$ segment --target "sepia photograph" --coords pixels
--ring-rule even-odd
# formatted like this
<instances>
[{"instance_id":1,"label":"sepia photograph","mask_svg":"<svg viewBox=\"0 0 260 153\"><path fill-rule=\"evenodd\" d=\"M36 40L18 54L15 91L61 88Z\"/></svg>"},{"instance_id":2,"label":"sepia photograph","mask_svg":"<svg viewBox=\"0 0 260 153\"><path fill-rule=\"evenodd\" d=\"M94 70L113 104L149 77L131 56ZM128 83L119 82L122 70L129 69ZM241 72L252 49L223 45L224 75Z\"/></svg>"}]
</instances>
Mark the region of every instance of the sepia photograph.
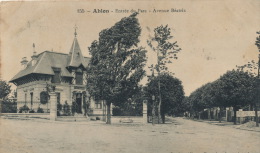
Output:
<instances>
[{"instance_id":1,"label":"sepia photograph","mask_svg":"<svg viewBox=\"0 0 260 153\"><path fill-rule=\"evenodd\" d=\"M260 0L223 0L122 0L92 0L58 1L54 0L32 1L8 1L0 1L0 140L0 153L7 153L260 153L260 123Z\"/></svg>"}]
</instances>

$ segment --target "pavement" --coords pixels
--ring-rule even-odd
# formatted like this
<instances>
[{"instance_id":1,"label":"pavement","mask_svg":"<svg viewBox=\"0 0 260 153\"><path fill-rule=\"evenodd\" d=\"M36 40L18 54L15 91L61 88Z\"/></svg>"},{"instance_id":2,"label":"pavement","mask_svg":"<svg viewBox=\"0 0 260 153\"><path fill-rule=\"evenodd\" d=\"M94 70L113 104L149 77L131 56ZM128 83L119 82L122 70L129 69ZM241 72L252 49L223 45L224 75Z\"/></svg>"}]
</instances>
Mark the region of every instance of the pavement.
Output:
<instances>
[{"instance_id":1,"label":"pavement","mask_svg":"<svg viewBox=\"0 0 260 153\"><path fill-rule=\"evenodd\" d=\"M249 131L260 132L260 127L256 127L256 123L251 121L252 122L248 122L243 124L236 124L235 126L233 122L231 122L221 121L221 122L213 120L190 120L193 121L207 123L212 125L221 126L229 127L238 129L243 130ZM189 118L185 118L183 119L187 119Z\"/></svg>"},{"instance_id":2,"label":"pavement","mask_svg":"<svg viewBox=\"0 0 260 153\"><path fill-rule=\"evenodd\" d=\"M218 126L204 122L200 122L179 118L170 118L166 124L155 124L157 125L134 123L112 123L112 125L108 125L100 121L86 122L68 122L56 121L56 122L40 119L27 120L7 119L0 118L0 152L7 153L92 153L175 153L259 153L260 139L260 132L242 130L234 128L230 126Z\"/></svg>"}]
</instances>

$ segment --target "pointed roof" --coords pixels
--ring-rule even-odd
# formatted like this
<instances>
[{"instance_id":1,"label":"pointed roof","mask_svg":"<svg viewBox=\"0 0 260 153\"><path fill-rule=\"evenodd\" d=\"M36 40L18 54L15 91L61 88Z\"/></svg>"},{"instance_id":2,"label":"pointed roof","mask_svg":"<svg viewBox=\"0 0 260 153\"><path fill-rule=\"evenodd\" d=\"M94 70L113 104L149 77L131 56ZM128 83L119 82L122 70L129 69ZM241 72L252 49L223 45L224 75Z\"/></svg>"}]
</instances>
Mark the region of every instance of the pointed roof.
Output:
<instances>
[{"instance_id":1,"label":"pointed roof","mask_svg":"<svg viewBox=\"0 0 260 153\"><path fill-rule=\"evenodd\" d=\"M82 65L86 68L87 66L87 64L84 60L84 58L81 51L77 38L77 34L75 30L75 37L72 44L69 54L68 67L80 67L78 66Z\"/></svg>"}]
</instances>

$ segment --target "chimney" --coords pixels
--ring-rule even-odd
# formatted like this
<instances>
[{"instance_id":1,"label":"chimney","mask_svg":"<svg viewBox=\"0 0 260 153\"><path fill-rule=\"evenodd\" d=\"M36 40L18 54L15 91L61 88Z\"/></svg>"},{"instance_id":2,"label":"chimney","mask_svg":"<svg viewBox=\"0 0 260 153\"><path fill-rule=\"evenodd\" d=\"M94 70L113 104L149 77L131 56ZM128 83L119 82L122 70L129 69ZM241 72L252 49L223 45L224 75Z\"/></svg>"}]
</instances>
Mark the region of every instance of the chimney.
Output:
<instances>
[{"instance_id":1,"label":"chimney","mask_svg":"<svg viewBox=\"0 0 260 153\"><path fill-rule=\"evenodd\" d=\"M28 61L26 57L23 57L21 62L22 68L23 69L25 69L27 66Z\"/></svg>"},{"instance_id":2,"label":"chimney","mask_svg":"<svg viewBox=\"0 0 260 153\"><path fill-rule=\"evenodd\" d=\"M32 66L34 66L36 64L37 60L36 61L37 57L37 54L35 50L35 44L33 42L33 55L31 56L32 60Z\"/></svg>"}]
</instances>

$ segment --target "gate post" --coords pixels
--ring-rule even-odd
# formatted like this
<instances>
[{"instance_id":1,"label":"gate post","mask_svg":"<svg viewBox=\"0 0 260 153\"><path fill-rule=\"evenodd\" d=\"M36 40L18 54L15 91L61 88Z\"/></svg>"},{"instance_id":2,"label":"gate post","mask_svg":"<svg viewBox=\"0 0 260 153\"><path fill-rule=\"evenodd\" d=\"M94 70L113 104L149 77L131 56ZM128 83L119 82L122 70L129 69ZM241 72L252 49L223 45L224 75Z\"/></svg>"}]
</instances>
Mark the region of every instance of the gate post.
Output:
<instances>
[{"instance_id":1,"label":"gate post","mask_svg":"<svg viewBox=\"0 0 260 153\"><path fill-rule=\"evenodd\" d=\"M55 92L51 92L49 93L50 99L50 106L51 104L50 109L50 120L55 121L57 117L57 97Z\"/></svg>"},{"instance_id":2,"label":"gate post","mask_svg":"<svg viewBox=\"0 0 260 153\"><path fill-rule=\"evenodd\" d=\"M143 100L143 123L146 124L148 120L147 119L147 100Z\"/></svg>"}]
</instances>

